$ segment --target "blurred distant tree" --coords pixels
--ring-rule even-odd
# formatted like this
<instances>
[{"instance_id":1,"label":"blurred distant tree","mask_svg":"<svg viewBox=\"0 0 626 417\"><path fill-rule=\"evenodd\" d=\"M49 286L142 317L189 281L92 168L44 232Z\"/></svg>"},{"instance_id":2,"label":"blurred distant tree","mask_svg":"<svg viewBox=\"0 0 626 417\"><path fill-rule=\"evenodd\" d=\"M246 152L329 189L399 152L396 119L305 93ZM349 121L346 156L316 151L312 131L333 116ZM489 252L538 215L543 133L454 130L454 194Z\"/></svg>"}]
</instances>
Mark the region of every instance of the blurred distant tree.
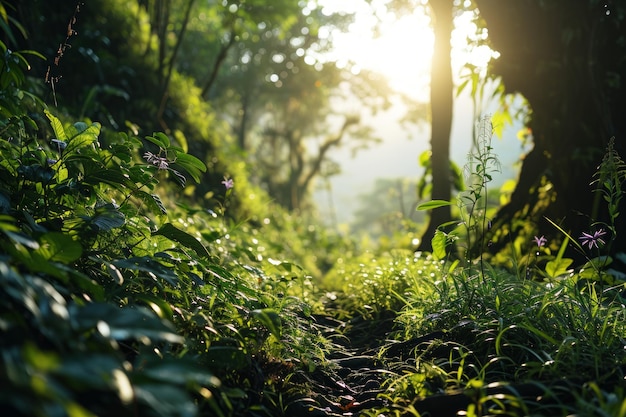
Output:
<instances>
[{"instance_id":1,"label":"blurred distant tree","mask_svg":"<svg viewBox=\"0 0 626 417\"><path fill-rule=\"evenodd\" d=\"M357 71L351 62L339 66L324 54L332 48L332 35L335 30L344 31L353 18L348 14L328 14L312 1L303 6L282 9L283 15L263 18L263 14L247 17L248 10L226 30L221 38L215 38L206 51L195 52L209 22L192 22L189 38L183 48L194 54L195 61L183 70L206 82L203 87L204 93L231 124L239 145L246 153L258 182L282 205L292 210L299 210L306 206L313 180L321 174L322 167L329 162L334 148L349 146L355 151L376 140L372 135L372 131L363 121L361 114L372 113L389 106L392 92L383 78L369 71ZM199 66L198 62L214 62L209 77L205 79L206 66ZM271 5L270 10L275 10L274 3L259 1L257 5ZM239 14L240 8L229 6L232 13Z\"/></svg>"},{"instance_id":2,"label":"blurred distant tree","mask_svg":"<svg viewBox=\"0 0 626 417\"><path fill-rule=\"evenodd\" d=\"M359 195L359 203L354 220L351 225L351 231L358 232L363 231L373 238L384 236L392 236L402 230L406 230L407 222L414 224L423 220L424 212L416 211L417 201L415 190L417 185L415 180L401 179L381 179L376 180L373 191Z\"/></svg>"},{"instance_id":3,"label":"blurred distant tree","mask_svg":"<svg viewBox=\"0 0 626 417\"><path fill-rule=\"evenodd\" d=\"M153 36L158 42L148 42L146 52L149 53L151 48L155 45L157 61L157 74L159 79L160 103L156 118L159 123L166 129L162 119L168 96L168 91L171 78L177 61L177 57L189 23L195 0L186 0L181 9L179 0L174 6L172 0L138 0L139 5L145 8L150 18L150 28ZM179 27L175 29L173 27L175 23L179 23ZM182 12L182 16L178 16Z\"/></svg>"},{"instance_id":4,"label":"blurred distant tree","mask_svg":"<svg viewBox=\"0 0 626 417\"><path fill-rule=\"evenodd\" d=\"M566 0L520 0L512 3L495 0L476 0L481 16L486 22L492 47L502 55L492 63L491 74L502 78L508 92L520 92L528 101L532 109L528 125L532 132L533 148L524 158L518 184L508 204L500 209L494 220L490 238L494 243L493 250L498 250L516 239L528 243L534 234L557 237L561 234L546 222L545 217L561 225L576 237L593 227L593 221L607 221L605 205L599 193L594 193L590 184L610 138L615 136L615 148L622 156L626 155L626 15L626 5L619 1L582 0L573 2ZM626 239L622 220L616 249L626 247ZM626 211L622 206L622 217Z\"/></svg>"}]
</instances>

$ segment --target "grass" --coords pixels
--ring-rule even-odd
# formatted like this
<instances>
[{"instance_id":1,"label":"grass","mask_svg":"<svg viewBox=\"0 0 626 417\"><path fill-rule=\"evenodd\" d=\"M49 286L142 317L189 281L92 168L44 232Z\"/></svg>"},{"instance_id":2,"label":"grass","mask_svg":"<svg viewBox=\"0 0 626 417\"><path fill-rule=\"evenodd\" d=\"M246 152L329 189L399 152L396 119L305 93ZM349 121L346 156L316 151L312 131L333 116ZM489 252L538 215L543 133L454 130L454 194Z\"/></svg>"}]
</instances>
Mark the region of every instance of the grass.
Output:
<instances>
[{"instance_id":1,"label":"grass","mask_svg":"<svg viewBox=\"0 0 626 417\"><path fill-rule=\"evenodd\" d=\"M465 252L464 262L454 261L455 257L451 243L465 235L467 249L471 247L470 240L480 238L480 228L486 224L487 205L476 211L491 177L485 169L492 158L488 144L476 148L480 154L468 164L473 186L461 195L461 230L435 237L433 245L445 262L432 280L418 269L414 269L400 300L404 303L396 319L396 341L421 340L411 357L390 365L397 373L387 381L387 397L394 406L379 411L407 415L429 414L426 399L444 395L452 401L462 392L463 404L458 409L458 415L575 415L626 416L625 380L626 374L626 283L608 269L610 258L599 253L611 243L590 237L605 237L599 233L583 235L580 240L588 246L588 263L570 269L571 260L563 258L564 249L568 244L585 253L585 248L562 229L565 240L555 255L544 249L544 241L536 237L536 258L542 250L544 270L538 270L527 257L521 266L515 262L508 268L488 264L481 256L474 259ZM601 193L608 205L612 221L608 224L594 224L595 228L604 226L615 236L614 220L624 178L624 165L611 144L595 178L611 178L599 184ZM424 335L433 335L424 342Z\"/></svg>"}]
</instances>

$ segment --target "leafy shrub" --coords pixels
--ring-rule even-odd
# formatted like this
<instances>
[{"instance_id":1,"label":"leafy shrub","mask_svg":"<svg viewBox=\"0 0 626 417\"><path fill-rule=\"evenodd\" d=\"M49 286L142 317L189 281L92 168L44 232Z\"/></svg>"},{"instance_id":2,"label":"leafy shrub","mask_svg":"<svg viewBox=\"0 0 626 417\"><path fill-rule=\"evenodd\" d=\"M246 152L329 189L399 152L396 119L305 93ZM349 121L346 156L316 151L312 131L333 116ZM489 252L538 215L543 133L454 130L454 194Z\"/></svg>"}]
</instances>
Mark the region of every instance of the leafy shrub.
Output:
<instances>
[{"instance_id":1,"label":"leafy shrub","mask_svg":"<svg viewBox=\"0 0 626 417\"><path fill-rule=\"evenodd\" d=\"M0 406L12 415L195 415L200 408L218 415L235 415L262 401L257 395L269 377L257 371L272 356L292 359L306 367L315 366L310 351L323 356L323 339L315 337L315 329L304 319L311 309L291 295L294 281L307 282L304 274L291 264L273 260L262 264L254 248L248 250L250 264L240 260L239 241L230 246L225 219L213 212L171 205L156 193L167 189L164 179L179 187L192 180L199 181L205 164L172 144L168 136L158 132L142 141L123 133L102 133L99 123L64 123L46 110L52 130L38 131L44 140L31 133L37 125L27 116L5 120L6 132L16 133L0 139L1 219L0 293L5 301L0 311L2 361ZM138 157L141 148L150 149L141 162Z\"/></svg>"}]
</instances>

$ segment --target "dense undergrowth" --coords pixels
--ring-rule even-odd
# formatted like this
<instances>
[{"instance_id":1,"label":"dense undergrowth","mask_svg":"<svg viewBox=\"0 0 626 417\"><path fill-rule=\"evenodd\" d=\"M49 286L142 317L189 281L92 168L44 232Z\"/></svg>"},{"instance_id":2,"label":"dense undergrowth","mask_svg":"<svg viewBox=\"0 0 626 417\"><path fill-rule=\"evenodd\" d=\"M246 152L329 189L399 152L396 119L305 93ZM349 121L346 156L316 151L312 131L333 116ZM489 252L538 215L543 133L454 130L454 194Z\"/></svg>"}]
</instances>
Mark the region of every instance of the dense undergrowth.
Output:
<instances>
[{"instance_id":1,"label":"dense undergrowth","mask_svg":"<svg viewBox=\"0 0 626 417\"><path fill-rule=\"evenodd\" d=\"M184 189L202 181L208 167L162 132L143 137L102 128L99 123L55 114L36 96L22 90L27 54L13 52L0 43L4 57L0 74L0 248L0 332L0 410L11 416L291 416L295 400L309 404L312 387L306 375L334 367L328 358L337 345L324 331L321 318L378 320L393 313L394 325L375 353L387 367L379 397L385 401L360 413L364 415L438 415L423 404L430 398L463 399L453 415L563 415L626 416L624 275L614 265L625 256L610 246L617 231L612 224L593 224L588 234L572 238L562 226L563 242L516 242L507 261L487 263L482 254L470 253L488 225L487 187L496 159L490 152L487 124L468 166L468 186L455 205L460 221L442 227L435 237L433 255L402 250L365 251L349 239L287 214L267 201L245 219L229 215L230 201L251 190L228 177L212 197L210 207L197 207ZM594 181L615 220L626 172L621 158L610 147ZM568 244L589 259L585 265L575 265L563 255ZM428 208L453 202L431 202Z\"/></svg>"},{"instance_id":2,"label":"dense undergrowth","mask_svg":"<svg viewBox=\"0 0 626 417\"><path fill-rule=\"evenodd\" d=\"M281 407L275 385L285 378L284 372L272 374L274 360L286 369L314 367L326 343L311 326L314 291L310 278L299 266L281 260L301 247L277 249L278 236L302 241L326 238L317 230L292 222L287 227L277 210L257 214L261 221L236 223L224 214L238 184L225 177L222 194L213 196L213 208L191 207L182 191L188 182L199 182L206 165L175 144L162 132L143 138L103 129L99 123L88 121L62 121L37 98L20 89L27 64L23 54L5 50L2 84L0 223L2 254L0 258L2 305L0 316L2 361L0 405L4 415L44 416L55 415L217 415L272 414Z\"/></svg>"}]
</instances>

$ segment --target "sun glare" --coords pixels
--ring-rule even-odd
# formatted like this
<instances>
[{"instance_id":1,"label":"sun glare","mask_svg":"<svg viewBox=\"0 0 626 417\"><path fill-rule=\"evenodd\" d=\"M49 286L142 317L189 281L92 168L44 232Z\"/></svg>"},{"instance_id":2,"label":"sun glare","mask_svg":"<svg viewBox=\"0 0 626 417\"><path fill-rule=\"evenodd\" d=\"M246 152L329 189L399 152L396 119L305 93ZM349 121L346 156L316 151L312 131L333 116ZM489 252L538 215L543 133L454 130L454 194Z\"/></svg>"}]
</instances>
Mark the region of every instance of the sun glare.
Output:
<instances>
[{"instance_id":1,"label":"sun glare","mask_svg":"<svg viewBox=\"0 0 626 417\"><path fill-rule=\"evenodd\" d=\"M378 34L375 33L376 17L371 14L368 9L357 9L357 17L345 34L337 31L333 33L333 43L338 65L345 65L349 60L357 65L353 67L353 72L358 72L362 68L378 72L387 78L392 88L411 95L420 96L428 86L430 62L432 55L434 39L428 16L415 14L397 19L390 14L385 15L384 19L379 24Z\"/></svg>"},{"instance_id":2,"label":"sun glare","mask_svg":"<svg viewBox=\"0 0 626 417\"><path fill-rule=\"evenodd\" d=\"M427 99L429 89L431 60L433 52L434 36L430 18L421 8L417 8L415 13L397 18L393 13L378 10L374 10L361 0L353 0L342 2L329 0L322 3L328 12L343 10L349 12L356 12L356 17L346 33L337 31L333 32L334 58L339 66L345 66L350 61L356 64L353 68L353 72L358 72L360 68L365 68L379 73L387 78L392 88L421 100ZM462 67L467 61L479 67L486 66L493 53L487 46L470 51L467 47L467 38L477 31L470 14L458 16L455 21L455 29L452 35L452 58L453 70L457 75ZM379 18L378 35L374 32Z\"/></svg>"}]
</instances>

